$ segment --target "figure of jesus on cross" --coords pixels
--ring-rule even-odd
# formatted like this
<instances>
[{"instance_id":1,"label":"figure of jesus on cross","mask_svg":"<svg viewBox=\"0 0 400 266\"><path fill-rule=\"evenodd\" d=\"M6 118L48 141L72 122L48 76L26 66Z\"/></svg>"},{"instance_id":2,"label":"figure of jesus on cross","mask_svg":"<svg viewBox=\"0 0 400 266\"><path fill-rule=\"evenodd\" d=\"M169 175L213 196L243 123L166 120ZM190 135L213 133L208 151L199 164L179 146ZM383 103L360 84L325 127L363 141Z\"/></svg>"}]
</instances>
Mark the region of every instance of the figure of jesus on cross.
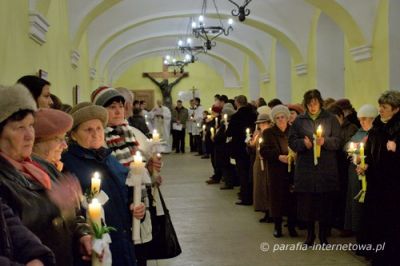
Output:
<instances>
[{"instance_id":1,"label":"figure of jesus on cross","mask_svg":"<svg viewBox=\"0 0 400 266\"><path fill-rule=\"evenodd\" d=\"M167 106L171 111L172 109L172 101L171 92L173 87L182 79L189 76L188 72L181 73L177 73L176 71L172 72L168 72L168 67L167 65L163 63L163 71L161 72L147 72L143 73L143 77L147 77L148 78L159 87L163 96L163 101L165 106ZM169 78L176 78L173 82L169 83ZM157 81L156 78L162 78L161 82Z\"/></svg>"}]
</instances>

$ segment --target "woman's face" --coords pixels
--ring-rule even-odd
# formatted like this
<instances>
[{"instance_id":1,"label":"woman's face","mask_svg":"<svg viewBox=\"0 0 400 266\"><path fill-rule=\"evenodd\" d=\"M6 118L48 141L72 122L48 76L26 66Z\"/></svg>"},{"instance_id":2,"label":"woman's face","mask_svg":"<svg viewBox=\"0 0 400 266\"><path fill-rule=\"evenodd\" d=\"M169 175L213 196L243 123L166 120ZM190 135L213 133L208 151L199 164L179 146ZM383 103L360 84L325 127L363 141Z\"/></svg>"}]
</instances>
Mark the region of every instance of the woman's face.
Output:
<instances>
[{"instance_id":1,"label":"woman's face","mask_svg":"<svg viewBox=\"0 0 400 266\"><path fill-rule=\"evenodd\" d=\"M31 155L35 137L35 134L33 126L34 122L34 118L32 114L28 114L25 118L20 121L11 121L7 123L4 127L2 132L0 136L0 150L6 154L14 160L21 161L27 158Z\"/></svg>"},{"instance_id":2,"label":"woman's face","mask_svg":"<svg viewBox=\"0 0 400 266\"><path fill-rule=\"evenodd\" d=\"M49 85L45 85L42 90L42 91L41 95L37 98L37 104L39 108L50 108L53 103L53 102L50 96L50 87Z\"/></svg>"},{"instance_id":3,"label":"woman's face","mask_svg":"<svg viewBox=\"0 0 400 266\"><path fill-rule=\"evenodd\" d=\"M317 99L313 98L307 105L307 109L310 114L313 115L317 114L320 111L321 107L319 101Z\"/></svg>"},{"instance_id":4,"label":"woman's face","mask_svg":"<svg viewBox=\"0 0 400 266\"><path fill-rule=\"evenodd\" d=\"M108 125L113 126L117 126L123 124L124 120L124 106L122 102L116 102L116 101L107 107L106 108L108 112L108 117L109 117L108 121Z\"/></svg>"},{"instance_id":5,"label":"woman's face","mask_svg":"<svg viewBox=\"0 0 400 266\"><path fill-rule=\"evenodd\" d=\"M391 105L387 104L379 104L379 113L381 117L381 119L385 120L389 120L395 114L399 111L399 108L393 108Z\"/></svg>"},{"instance_id":6,"label":"woman's face","mask_svg":"<svg viewBox=\"0 0 400 266\"><path fill-rule=\"evenodd\" d=\"M367 131L372 128L372 123L373 125L374 118L366 117L360 117L359 119L361 126L363 129L363 130Z\"/></svg>"},{"instance_id":7,"label":"woman's face","mask_svg":"<svg viewBox=\"0 0 400 266\"><path fill-rule=\"evenodd\" d=\"M41 156L43 158L51 163L56 163L60 161L62 152L68 147L66 143L65 136L65 134L61 134L54 137L48 140L40 142L35 144L34 148L34 152Z\"/></svg>"},{"instance_id":8,"label":"woman's face","mask_svg":"<svg viewBox=\"0 0 400 266\"><path fill-rule=\"evenodd\" d=\"M293 110L291 110L290 113L289 122L292 123L293 123L297 116L297 112Z\"/></svg>"},{"instance_id":9,"label":"woman's face","mask_svg":"<svg viewBox=\"0 0 400 266\"><path fill-rule=\"evenodd\" d=\"M104 143L104 130L102 122L98 119L95 119L84 122L78 126L78 128L73 131L71 135L72 139L76 141L81 147L88 149L99 149Z\"/></svg>"},{"instance_id":10,"label":"woman's face","mask_svg":"<svg viewBox=\"0 0 400 266\"><path fill-rule=\"evenodd\" d=\"M282 113L279 113L275 115L275 123L277 127L283 129L281 128L286 128L286 127L288 123L288 117Z\"/></svg>"}]
</instances>

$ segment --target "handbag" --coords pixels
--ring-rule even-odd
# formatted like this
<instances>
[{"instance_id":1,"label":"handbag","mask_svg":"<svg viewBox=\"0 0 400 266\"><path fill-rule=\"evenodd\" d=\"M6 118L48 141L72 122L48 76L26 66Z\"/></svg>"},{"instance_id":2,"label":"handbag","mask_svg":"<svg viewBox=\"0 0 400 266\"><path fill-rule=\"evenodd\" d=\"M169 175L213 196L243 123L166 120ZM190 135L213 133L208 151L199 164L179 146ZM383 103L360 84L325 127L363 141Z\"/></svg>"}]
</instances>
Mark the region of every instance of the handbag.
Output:
<instances>
[{"instance_id":1,"label":"handbag","mask_svg":"<svg viewBox=\"0 0 400 266\"><path fill-rule=\"evenodd\" d=\"M157 216L156 212L156 208L153 204L154 200L152 193L148 193L150 204L149 211L151 216L152 230L152 240L148 242L143 244L139 244L135 245L135 251L137 259L142 260L147 260L166 259L175 257L179 255L182 251L175 231L169 214L169 211L166 206L160 190L157 185L157 189L159 193L162 206L165 215Z\"/></svg>"}]
</instances>

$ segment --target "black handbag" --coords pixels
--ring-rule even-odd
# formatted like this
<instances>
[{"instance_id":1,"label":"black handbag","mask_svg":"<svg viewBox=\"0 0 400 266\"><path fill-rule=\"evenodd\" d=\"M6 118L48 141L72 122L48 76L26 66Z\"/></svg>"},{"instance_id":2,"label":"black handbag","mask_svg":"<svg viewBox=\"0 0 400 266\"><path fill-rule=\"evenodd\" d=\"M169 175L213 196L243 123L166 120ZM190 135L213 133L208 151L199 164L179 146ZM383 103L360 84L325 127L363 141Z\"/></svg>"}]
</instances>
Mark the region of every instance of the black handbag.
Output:
<instances>
[{"instance_id":1,"label":"black handbag","mask_svg":"<svg viewBox=\"0 0 400 266\"><path fill-rule=\"evenodd\" d=\"M179 255L182 251L175 231L169 214L169 211L166 206L160 190L157 186L162 206L165 215L157 216L156 212L156 208L153 204L154 199L151 193L148 193L150 204L149 211L151 216L152 230L152 241L142 244L135 245L135 251L137 259L142 260L149 260L166 259L175 257Z\"/></svg>"}]
</instances>

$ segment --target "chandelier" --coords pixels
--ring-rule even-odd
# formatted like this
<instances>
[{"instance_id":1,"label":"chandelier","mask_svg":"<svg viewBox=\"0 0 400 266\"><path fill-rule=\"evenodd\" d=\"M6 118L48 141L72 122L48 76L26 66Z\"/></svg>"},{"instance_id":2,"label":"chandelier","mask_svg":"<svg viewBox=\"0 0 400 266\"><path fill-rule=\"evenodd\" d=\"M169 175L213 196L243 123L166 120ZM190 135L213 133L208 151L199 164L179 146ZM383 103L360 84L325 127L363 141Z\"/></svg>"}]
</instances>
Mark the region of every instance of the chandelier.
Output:
<instances>
[{"instance_id":1,"label":"chandelier","mask_svg":"<svg viewBox=\"0 0 400 266\"><path fill-rule=\"evenodd\" d=\"M253 0L245 0L244 4L241 6L238 5L238 4L231 0L227 0L230 2L235 5L237 9L233 9L231 12L232 15L234 16L238 16L239 21L243 22L248 15L250 14L250 10L247 8L245 7Z\"/></svg>"},{"instance_id":2,"label":"chandelier","mask_svg":"<svg viewBox=\"0 0 400 266\"><path fill-rule=\"evenodd\" d=\"M190 55L185 55L185 57L183 58L171 57L170 55L166 55L163 62L165 66L166 66L169 68L173 68L173 71L175 74L179 72L182 73L184 72L184 67L188 65L191 61L192 57L191 59Z\"/></svg>"},{"instance_id":3,"label":"chandelier","mask_svg":"<svg viewBox=\"0 0 400 266\"><path fill-rule=\"evenodd\" d=\"M180 40L178 42L178 49L185 55L185 59L187 59L191 62L189 63L193 63L198 60L197 54L202 53L206 53L207 50L201 45L193 45L192 40L191 38L187 38L186 41Z\"/></svg>"},{"instance_id":4,"label":"chandelier","mask_svg":"<svg viewBox=\"0 0 400 266\"><path fill-rule=\"evenodd\" d=\"M227 37L232 29L233 30L232 23L233 25L233 20L230 18L228 21L228 26L229 27L225 28L219 13L218 8L214 0L213 1L214 6L219 20L219 25L213 26L207 26L204 20L207 8L207 0L203 0L202 10L197 22L193 21L192 24L192 29L193 35L197 38L201 38L204 42L204 46L207 50L211 50L216 44L214 40L223 33Z\"/></svg>"}]
</instances>

